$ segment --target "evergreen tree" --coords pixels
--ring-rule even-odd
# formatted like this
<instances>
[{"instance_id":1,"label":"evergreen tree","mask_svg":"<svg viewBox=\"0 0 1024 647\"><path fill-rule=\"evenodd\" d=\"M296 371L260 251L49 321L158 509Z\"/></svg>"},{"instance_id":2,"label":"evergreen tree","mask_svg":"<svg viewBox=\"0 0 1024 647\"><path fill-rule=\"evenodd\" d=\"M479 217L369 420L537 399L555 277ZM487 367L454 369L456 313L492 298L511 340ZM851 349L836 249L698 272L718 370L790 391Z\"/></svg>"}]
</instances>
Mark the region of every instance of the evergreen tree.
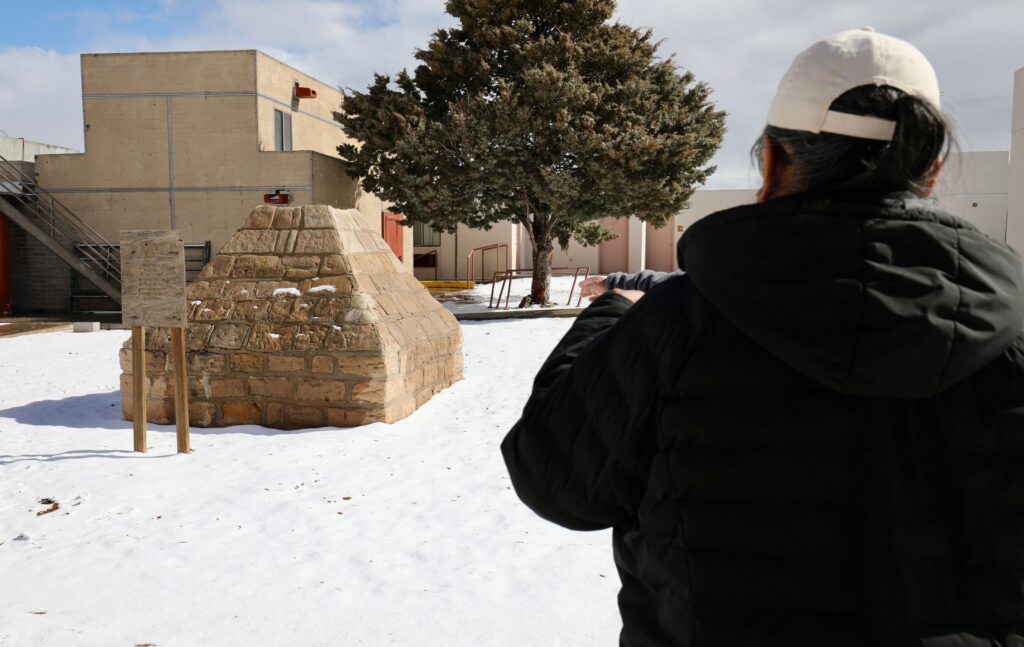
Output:
<instances>
[{"instance_id":1,"label":"evergreen tree","mask_svg":"<svg viewBox=\"0 0 1024 647\"><path fill-rule=\"evenodd\" d=\"M348 90L336 119L357 143L338 147L353 177L360 177L363 188L392 203L411 222L423 222L450 233L460 223L482 228L504 219L522 224L532 242L534 271L531 296L534 303L547 303L553 242L566 246L571 238L592 246L613 235L597 223L597 218L634 216L660 227L683 207L690 195L715 169L706 165L722 141L725 113L714 109L707 86L677 66L672 57L660 59L651 32L611 22L615 0L448 0L446 10L460 22L456 28L437 30L424 50L416 50L419 64L411 75L404 70L394 79L378 74L365 93Z\"/></svg>"}]
</instances>

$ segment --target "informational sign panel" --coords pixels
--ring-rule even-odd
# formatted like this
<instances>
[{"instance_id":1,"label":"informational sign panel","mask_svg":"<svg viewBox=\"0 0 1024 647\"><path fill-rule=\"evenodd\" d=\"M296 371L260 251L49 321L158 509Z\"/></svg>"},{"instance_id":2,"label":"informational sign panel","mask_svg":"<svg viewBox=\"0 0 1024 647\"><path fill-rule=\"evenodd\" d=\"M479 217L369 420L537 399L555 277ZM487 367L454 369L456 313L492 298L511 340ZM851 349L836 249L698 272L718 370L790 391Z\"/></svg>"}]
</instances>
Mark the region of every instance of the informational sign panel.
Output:
<instances>
[{"instance_id":1,"label":"informational sign panel","mask_svg":"<svg viewBox=\"0 0 1024 647\"><path fill-rule=\"evenodd\" d=\"M180 232L161 230L129 230L121 232L122 308L123 323L133 326L183 328L187 327L187 314L185 290L185 258L183 240Z\"/></svg>"}]
</instances>

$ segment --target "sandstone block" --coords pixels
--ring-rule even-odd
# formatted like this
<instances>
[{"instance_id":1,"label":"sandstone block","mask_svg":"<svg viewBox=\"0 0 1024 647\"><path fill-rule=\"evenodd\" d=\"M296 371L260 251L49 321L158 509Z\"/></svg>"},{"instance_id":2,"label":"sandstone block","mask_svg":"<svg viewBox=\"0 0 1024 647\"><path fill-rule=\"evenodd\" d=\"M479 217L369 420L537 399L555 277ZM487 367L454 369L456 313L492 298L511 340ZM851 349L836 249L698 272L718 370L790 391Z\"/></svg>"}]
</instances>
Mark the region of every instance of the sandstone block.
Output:
<instances>
[{"instance_id":1,"label":"sandstone block","mask_svg":"<svg viewBox=\"0 0 1024 647\"><path fill-rule=\"evenodd\" d=\"M335 361L333 356L329 355L318 355L312 358L312 371L315 373L332 373L334 370Z\"/></svg>"},{"instance_id":2,"label":"sandstone block","mask_svg":"<svg viewBox=\"0 0 1024 647\"><path fill-rule=\"evenodd\" d=\"M308 378L301 378L296 385L295 396L298 401L327 403L334 402L340 403L344 401L346 389L346 383L340 380Z\"/></svg>"},{"instance_id":3,"label":"sandstone block","mask_svg":"<svg viewBox=\"0 0 1024 647\"><path fill-rule=\"evenodd\" d=\"M220 251L224 254L268 254L274 252L279 232L272 230L243 230L235 233Z\"/></svg>"},{"instance_id":4,"label":"sandstone block","mask_svg":"<svg viewBox=\"0 0 1024 647\"><path fill-rule=\"evenodd\" d=\"M280 256L265 256L243 255L237 257L232 273L232 277L241 279L248 278L282 278L286 272Z\"/></svg>"},{"instance_id":5,"label":"sandstone block","mask_svg":"<svg viewBox=\"0 0 1024 647\"><path fill-rule=\"evenodd\" d=\"M121 411L122 419L129 421L133 420L134 409L133 398L131 392L121 388Z\"/></svg>"},{"instance_id":6,"label":"sandstone block","mask_svg":"<svg viewBox=\"0 0 1024 647\"><path fill-rule=\"evenodd\" d=\"M175 419L174 412L174 400L171 398L165 398L157 399L153 398L147 400L147 417L148 421L154 424L173 424Z\"/></svg>"},{"instance_id":7,"label":"sandstone block","mask_svg":"<svg viewBox=\"0 0 1024 647\"><path fill-rule=\"evenodd\" d=\"M225 372L227 368L227 358L223 355L196 351L187 353L186 360L186 364L187 370L190 375L197 373L208 374L217 374ZM167 366L167 370L172 370L173 367Z\"/></svg>"},{"instance_id":8,"label":"sandstone block","mask_svg":"<svg viewBox=\"0 0 1024 647\"><path fill-rule=\"evenodd\" d=\"M326 342L326 348L334 350L365 351L380 350L382 346L379 331L372 325L344 326L334 325L329 333Z\"/></svg>"},{"instance_id":9,"label":"sandstone block","mask_svg":"<svg viewBox=\"0 0 1024 647\"><path fill-rule=\"evenodd\" d=\"M325 410L326 416L326 422L328 426L339 427L352 427L384 421L385 413L377 409L371 409L349 408L345 409L337 408L328 408Z\"/></svg>"},{"instance_id":10,"label":"sandstone block","mask_svg":"<svg viewBox=\"0 0 1024 647\"><path fill-rule=\"evenodd\" d=\"M413 413L419 406L415 397L408 396L403 398L390 402L384 410L384 422L392 423L407 417Z\"/></svg>"},{"instance_id":11,"label":"sandstone block","mask_svg":"<svg viewBox=\"0 0 1024 647\"><path fill-rule=\"evenodd\" d=\"M223 293L225 285L223 281L216 280L214 281L196 281L187 286L186 291L186 297L190 300L215 299L220 297Z\"/></svg>"},{"instance_id":12,"label":"sandstone block","mask_svg":"<svg viewBox=\"0 0 1024 647\"><path fill-rule=\"evenodd\" d=\"M276 291L297 289L299 288L299 283L290 281L264 281L255 285L255 297L258 299L266 299L289 298L288 296L281 296L281 291L276 298L274 294Z\"/></svg>"},{"instance_id":13,"label":"sandstone block","mask_svg":"<svg viewBox=\"0 0 1024 647\"><path fill-rule=\"evenodd\" d=\"M303 230L299 232L294 249L294 253L299 254L334 254L341 253L343 250L338 230L329 229L319 229L317 230Z\"/></svg>"},{"instance_id":14,"label":"sandstone block","mask_svg":"<svg viewBox=\"0 0 1024 647\"><path fill-rule=\"evenodd\" d=\"M247 322L264 322L268 320L268 315L270 303L266 301L238 301L232 314L232 316L235 320Z\"/></svg>"},{"instance_id":15,"label":"sandstone block","mask_svg":"<svg viewBox=\"0 0 1024 647\"><path fill-rule=\"evenodd\" d=\"M304 294L317 295L322 297L341 296L346 296L350 294L352 290L352 285L348 276L338 275L339 276L316 277L304 282L300 289Z\"/></svg>"},{"instance_id":16,"label":"sandstone block","mask_svg":"<svg viewBox=\"0 0 1024 647\"><path fill-rule=\"evenodd\" d=\"M237 378L218 378L210 380L212 397L218 398L225 397L242 397L247 395L245 379Z\"/></svg>"},{"instance_id":17,"label":"sandstone block","mask_svg":"<svg viewBox=\"0 0 1024 647\"><path fill-rule=\"evenodd\" d=\"M212 392L210 379L197 376L189 375L187 380L188 394L190 401L198 399L207 399L212 397ZM161 377L161 383L152 387L156 389L153 397L173 397L175 394L174 381L170 379L165 380Z\"/></svg>"},{"instance_id":18,"label":"sandstone block","mask_svg":"<svg viewBox=\"0 0 1024 647\"><path fill-rule=\"evenodd\" d=\"M169 329L161 329L147 329L145 343L146 350L161 350L166 351L171 348L170 335ZM191 324L188 329L191 333ZM130 349L130 340L128 346Z\"/></svg>"},{"instance_id":19,"label":"sandstone block","mask_svg":"<svg viewBox=\"0 0 1024 647\"><path fill-rule=\"evenodd\" d=\"M290 349L292 342L293 331L290 327L281 325L253 324L245 348L250 351L269 353Z\"/></svg>"},{"instance_id":20,"label":"sandstone block","mask_svg":"<svg viewBox=\"0 0 1024 647\"><path fill-rule=\"evenodd\" d=\"M322 412L319 408L296 406L289 406L287 409L287 426L292 429L311 428L319 427L323 425L323 417Z\"/></svg>"},{"instance_id":21,"label":"sandstone block","mask_svg":"<svg viewBox=\"0 0 1024 647\"><path fill-rule=\"evenodd\" d=\"M340 248L332 251L339 252L344 251L352 259L352 255L364 253L366 251L363 247L355 231L347 231L343 230L338 232L340 239Z\"/></svg>"},{"instance_id":22,"label":"sandstone block","mask_svg":"<svg viewBox=\"0 0 1024 647\"><path fill-rule=\"evenodd\" d=\"M264 408L264 425L274 428L286 428L287 424L286 413L286 407L283 403L277 402L267 402Z\"/></svg>"},{"instance_id":23,"label":"sandstone block","mask_svg":"<svg viewBox=\"0 0 1024 647\"><path fill-rule=\"evenodd\" d=\"M389 295L382 294L376 297L376 301L379 308L387 315L395 315L403 313L404 311L401 300L396 299Z\"/></svg>"},{"instance_id":24,"label":"sandstone block","mask_svg":"<svg viewBox=\"0 0 1024 647\"><path fill-rule=\"evenodd\" d=\"M217 408L214 403L206 401L189 402L189 425L199 427L208 427L213 426L216 422L216 416Z\"/></svg>"},{"instance_id":25,"label":"sandstone block","mask_svg":"<svg viewBox=\"0 0 1024 647\"><path fill-rule=\"evenodd\" d=\"M291 297L279 299L271 302L267 317L268 321L272 323L308 323L313 315L313 308L308 300L303 298Z\"/></svg>"},{"instance_id":26,"label":"sandstone block","mask_svg":"<svg viewBox=\"0 0 1024 647\"><path fill-rule=\"evenodd\" d=\"M394 355L390 356L374 355L357 355L348 354L337 356L337 373L365 378L384 378L391 374L397 374L397 359Z\"/></svg>"},{"instance_id":27,"label":"sandstone block","mask_svg":"<svg viewBox=\"0 0 1024 647\"><path fill-rule=\"evenodd\" d=\"M344 313L349 309L349 299L344 297L340 298L321 297L315 301L313 308L313 314L316 319L326 322L340 322L344 321Z\"/></svg>"},{"instance_id":28,"label":"sandstone block","mask_svg":"<svg viewBox=\"0 0 1024 647\"><path fill-rule=\"evenodd\" d=\"M292 229L279 231L274 249L274 253L280 255L293 254L298 234L297 230Z\"/></svg>"},{"instance_id":29,"label":"sandstone block","mask_svg":"<svg viewBox=\"0 0 1024 647\"><path fill-rule=\"evenodd\" d=\"M292 397L293 389L293 383L291 378L250 377L248 381L250 393L257 396L271 397L281 399L288 399Z\"/></svg>"},{"instance_id":30,"label":"sandstone block","mask_svg":"<svg viewBox=\"0 0 1024 647\"><path fill-rule=\"evenodd\" d=\"M298 227L300 223L301 212L291 208L278 208L272 225L276 229L290 229L294 227Z\"/></svg>"},{"instance_id":31,"label":"sandstone block","mask_svg":"<svg viewBox=\"0 0 1024 647\"><path fill-rule=\"evenodd\" d=\"M271 372L301 372L305 370L306 365L305 358L301 356L277 355L272 355L267 358L267 370Z\"/></svg>"},{"instance_id":32,"label":"sandstone block","mask_svg":"<svg viewBox=\"0 0 1024 647\"><path fill-rule=\"evenodd\" d=\"M339 254L330 254L323 257L320 267L319 274L322 276L331 276L341 274L351 274L351 267L344 256Z\"/></svg>"},{"instance_id":33,"label":"sandstone block","mask_svg":"<svg viewBox=\"0 0 1024 647\"><path fill-rule=\"evenodd\" d=\"M231 312L235 305L233 301L221 299L211 299L213 300L195 301L191 303L189 310L189 320L198 322L209 321L222 321L228 319Z\"/></svg>"},{"instance_id":34,"label":"sandstone block","mask_svg":"<svg viewBox=\"0 0 1024 647\"><path fill-rule=\"evenodd\" d=\"M222 297L234 301L242 301L256 298L256 289L257 283L252 281L232 281L230 282L225 282Z\"/></svg>"},{"instance_id":35,"label":"sandstone block","mask_svg":"<svg viewBox=\"0 0 1024 647\"><path fill-rule=\"evenodd\" d=\"M197 351L203 349L207 343L207 339L211 336L211 332L214 330L214 326L210 324L190 323L186 330L186 350L191 351ZM171 346L168 333L166 344L163 348L170 349Z\"/></svg>"},{"instance_id":36,"label":"sandstone block","mask_svg":"<svg viewBox=\"0 0 1024 647\"><path fill-rule=\"evenodd\" d=\"M390 380L373 381L356 383L351 385L351 400L355 402L379 405L383 405L404 394L404 382L401 377L396 377Z\"/></svg>"},{"instance_id":37,"label":"sandstone block","mask_svg":"<svg viewBox=\"0 0 1024 647\"><path fill-rule=\"evenodd\" d=\"M256 402L245 400L233 401L223 403L222 407L222 419L224 425L259 424L261 420L261 411L259 406Z\"/></svg>"},{"instance_id":38,"label":"sandstone block","mask_svg":"<svg viewBox=\"0 0 1024 647\"><path fill-rule=\"evenodd\" d=\"M291 256L283 258L283 261L286 268L285 278L295 280L310 279L317 276L320 264L320 258L317 256Z\"/></svg>"},{"instance_id":39,"label":"sandstone block","mask_svg":"<svg viewBox=\"0 0 1024 647\"><path fill-rule=\"evenodd\" d=\"M301 351L312 351L319 350L325 347L326 343L326 338L331 331L331 327L326 325L301 325L295 331L293 346L294 350Z\"/></svg>"},{"instance_id":40,"label":"sandstone block","mask_svg":"<svg viewBox=\"0 0 1024 647\"><path fill-rule=\"evenodd\" d=\"M274 211L273 207L265 206L258 206L249 214L242 229L267 229L271 227L274 217Z\"/></svg>"},{"instance_id":41,"label":"sandstone block","mask_svg":"<svg viewBox=\"0 0 1024 647\"><path fill-rule=\"evenodd\" d=\"M212 334L209 339L208 346L212 348L216 348L228 350L236 350L241 349L249 330L249 326L238 324L220 324L215 327Z\"/></svg>"},{"instance_id":42,"label":"sandstone block","mask_svg":"<svg viewBox=\"0 0 1024 647\"><path fill-rule=\"evenodd\" d=\"M206 265L197 277L200 280L207 280L224 278L230 276L236 258L232 256L221 256L219 255Z\"/></svg>"},{"instance_id":43,"label":"sandstone block","mask_svg":"<svg viewBox=\"0 0 1024 647\"><path fill-rule=\"evenodd\" d=\"M302 207L303 216L304 218L302 226L308 229L335 228L335 219L329 207L322 205L311 205Z\"/></svg>"},{"instance_id":44,"label":"sandstone block","mask_svg":"<svg viewBox=\"0 0 1024 647\"><path fill-rule=\"evenodd\" d=\"M230 369L234 372L239 372L249 374L260 374L264 369L264 361L265 359L263 355L249 354L230 354L228 358Z\"/></svg>"}]
</instances>

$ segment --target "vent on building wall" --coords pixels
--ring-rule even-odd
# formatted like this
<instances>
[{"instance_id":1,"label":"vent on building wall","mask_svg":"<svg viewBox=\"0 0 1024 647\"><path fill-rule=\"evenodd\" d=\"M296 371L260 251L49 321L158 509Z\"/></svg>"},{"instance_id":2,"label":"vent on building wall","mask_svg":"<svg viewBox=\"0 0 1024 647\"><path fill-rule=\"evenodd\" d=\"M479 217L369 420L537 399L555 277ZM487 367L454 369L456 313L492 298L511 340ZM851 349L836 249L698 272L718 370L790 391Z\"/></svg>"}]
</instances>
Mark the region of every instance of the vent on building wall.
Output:
<instances>
[{"instance_id":1,"label":"vent on building wall","mask_svg":"<svg viewBox=\"0 0 1024 647\"><path fill-rule=\"evenodd\" d=\"M294 98L299 99L315 99L318 97L316 90L307 87L303 87L296 83L294 84Z\"/></svg>"},{"instance_id":2,"label":"vent on building wall","mask_svg":"<svg viewBox=\"0 0 1024 647\"><path fill-rule=\"evenodd\" d=\"M275 190L274 193L270 193L264 194L264 203L272 205L283 205L291 203L291 195L287 191Z\"/></svg>"}]
</instances>

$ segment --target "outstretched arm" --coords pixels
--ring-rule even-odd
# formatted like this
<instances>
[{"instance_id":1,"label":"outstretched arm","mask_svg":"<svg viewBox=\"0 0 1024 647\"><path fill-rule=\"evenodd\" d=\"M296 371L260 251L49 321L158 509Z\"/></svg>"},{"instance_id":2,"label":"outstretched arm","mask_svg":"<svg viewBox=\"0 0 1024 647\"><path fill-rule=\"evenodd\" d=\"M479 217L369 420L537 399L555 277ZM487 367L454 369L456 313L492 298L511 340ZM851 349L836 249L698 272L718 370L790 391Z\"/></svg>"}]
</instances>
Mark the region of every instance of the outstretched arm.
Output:
<instances>
[{"instance_id":1,"label":"outstretched arm","mask_svg":"<svg viewBox=\"0 0 1024 647\"><path fill-rule=\"evenodd\" d=\"M680 326L679 302L689 285L683 278L678 286L668 286L640 300L635 306L618 294L604 294L583 312L542 367L535 380L533 392L522 415L501 445L505 460L518 496L540 516L571 529L589 530L626 525L634 518L646 486L650 463L657 446L653 417L659 400L662 362L685 340L685 326Z\"/></svg>"}]
</instances>

